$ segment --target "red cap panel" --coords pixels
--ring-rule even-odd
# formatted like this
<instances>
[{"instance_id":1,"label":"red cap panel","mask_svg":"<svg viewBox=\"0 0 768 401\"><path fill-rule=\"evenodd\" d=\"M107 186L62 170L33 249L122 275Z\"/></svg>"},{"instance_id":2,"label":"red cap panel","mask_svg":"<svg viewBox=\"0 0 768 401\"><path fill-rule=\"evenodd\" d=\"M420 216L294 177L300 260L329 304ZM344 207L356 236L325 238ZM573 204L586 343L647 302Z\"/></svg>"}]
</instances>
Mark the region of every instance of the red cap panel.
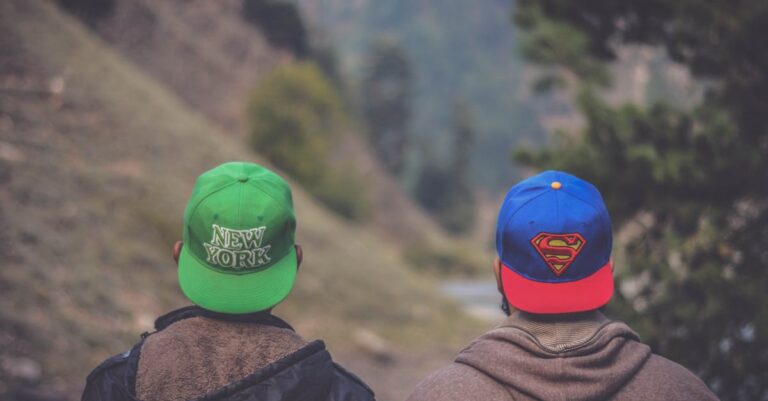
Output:
<instances>
[{"instance_id":1,"label":"red cap panel","mask_svg":"<svg viewBox=\"0 0 768 401\"><path fill-rule=\"evenodd\" d=\"M611 261L591 275L582 279L570 282L548 283L531 280L524 277L505 265L501 269L502 282L505 295L510 305L517 309L530 313L545 314L572 313L596 309L608 303L613 294L614 286Z\"/></svg>"}]
</instances>

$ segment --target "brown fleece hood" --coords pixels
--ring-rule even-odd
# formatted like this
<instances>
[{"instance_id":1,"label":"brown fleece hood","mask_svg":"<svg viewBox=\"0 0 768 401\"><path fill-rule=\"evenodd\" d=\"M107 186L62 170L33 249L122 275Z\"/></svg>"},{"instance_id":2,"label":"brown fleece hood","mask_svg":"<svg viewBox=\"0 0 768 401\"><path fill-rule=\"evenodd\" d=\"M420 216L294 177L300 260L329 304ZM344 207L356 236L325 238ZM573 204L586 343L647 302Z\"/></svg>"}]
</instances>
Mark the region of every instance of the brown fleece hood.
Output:
<instances>
[{"instance_id":1,"label":"brown fleece hood","mask_svg":"<svg viewBox=\"0 0 768 401\"><path fill-rule=\"evenodd\" d=\"M181 320L147 337L141 349L136 382L136 394L141 401L183 401L197 398L245 377L304 346L306 342L292 330L264 325L222 321L200 316Z\"/></svg>"},{"instance_id":2,"label":"brown fleece hood","mask_svg":"<svg viewBox=\"0 0 768 401\"><path fill-rule=\"evenodd\" d=\"M652 354L649 347L639 342L636 334L625 323L611 321L597 311L584 313L561 315L532 315L517 311L501 325L478 338L459 354L455 361L424 379L409 396L408 401L509 401L513 400L576 401L637 401L644 400L689 401L694 400L711 401L718 400L701 380L681 366L660 356Z\"/></svg>"},{"instance_id":3,"label":"brown fleece hood","mask_svg":"<svg viewBox=\"0 0 768 401\"><path fill-rule=\"evenodd\" d=\"M608 399L635 376L652 354L649 347L639 342L636 334L624 323L611 321L595 310L589 313L560 316L529 315L522 312L516 312L503 324L475 340L456 359L457 363L468 365L490 377L513 393L520 393L535 399L548 400L570 400L579 401Z\"/></svg>"}]
</instances>

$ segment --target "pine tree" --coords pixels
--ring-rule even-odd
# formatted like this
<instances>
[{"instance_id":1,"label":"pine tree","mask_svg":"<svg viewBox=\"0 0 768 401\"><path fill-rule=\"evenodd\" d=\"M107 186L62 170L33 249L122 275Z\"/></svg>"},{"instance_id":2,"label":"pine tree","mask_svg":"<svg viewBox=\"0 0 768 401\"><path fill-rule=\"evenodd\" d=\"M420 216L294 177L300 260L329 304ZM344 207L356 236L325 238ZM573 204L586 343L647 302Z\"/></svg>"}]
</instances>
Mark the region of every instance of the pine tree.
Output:
<instances>
[{"instance_id":1,"label":"pine tree","mask_svg":"<svg viewBox=\"0 0 768 401\"><path fill-rule=\"evenodd\" d=\"M412 77L411 70L407 56L402 48L395 42L387 40L380 40L373 45L371 49L365 77L362 84L362 95L363 113L367 124L371 142L377 156L388 171L397 176L403 171L405 160L405 154L409 139L408 127L411 114L411 95Z\"/></svg>"},{"instance_id":2,"label":"pine tree","mask_svg":"<svg viewBox=\"0 0 768 401\"><path fill-rule=\"evenodd\" d=\"M458 234L467 232L474 226L475 206L470 170L470 157L474 136L470 110L467 104L463 99L459 99L454 109L454 121L452 141L452 156L447 164L434 160L428 160L420 175L416 189L416 198L437 220L441 225L449 231Z\"/></svg>"}]
</instances>

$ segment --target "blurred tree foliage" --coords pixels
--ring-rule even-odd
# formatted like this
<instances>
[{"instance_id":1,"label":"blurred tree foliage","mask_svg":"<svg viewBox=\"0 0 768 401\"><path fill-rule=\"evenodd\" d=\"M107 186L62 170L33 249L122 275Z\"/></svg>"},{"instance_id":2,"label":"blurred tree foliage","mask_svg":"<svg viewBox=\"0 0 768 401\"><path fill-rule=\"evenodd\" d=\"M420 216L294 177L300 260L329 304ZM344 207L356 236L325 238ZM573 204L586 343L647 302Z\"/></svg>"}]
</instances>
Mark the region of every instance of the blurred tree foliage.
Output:
<instances>
[{"instance_id":1,"label":"blurred tree foliage","mask_svg":"<svg viewBox=\"0 0 768 401\"><path fill-rule=\"evenodd\" d=\"M100 20L111 15L115 6L115 0L56 0L59 6L66 11L71 13L79 18L87 25L91 26Z\"/></svg>"},{"instance_id":2,"label":"blurred tree foliage","mask_svg":"<svg viewBox=\"0 0 768 401\"><path fill-rule=\"evenodd\" d=\"M376 154L386 169L394 175L399 175L403 169L406 149L409 139L409 123L411 111L412 81L412 75L409 60L404 50L394 41L381 39L375 42L371 47L362 84L362 97L363 115L367 124L370 140Z\"/></svg>"},{"instance_id":3,"label":"blurred tree foliage","mask_svg":"<svg viewBox=\"0 0 768 401\"><path fill-rule=\"evenodd\" d=\"M542 88L565 83L563 75L575 77L577 100L587 123L579 137L562 136L552 148L536 151L517 151L516 161L532 167L566 169L595 183L601 190L617 224L630 223L639 227L626 246L626 266L618 266L622 291L611 305L612 312L627 320L656 351L696 371L723 400L768 400L768 191L768 40L768 2L757 0L726 1L596 0L574 2L565 0L520 0L515 20L527 33L522 46L528 58L551 67L540 83ZM707 93L701 103L687 110L666 104L609 106L596 95L597 89L611 82L604 66L615 58L616 47L629 43L663 47L671 59L688 67L692 74L707 84Z\"/></svg>"},{"instance_id":4,"label":"blurred tree foliage","mask_svg":"<svg viewBox=\"0 0 768 401\"><path fill-rule=\"evenodd\" d=\"M251 143L255 151L264 156L298 181L313 195L333 210L346 217L356 219L365 217L369 210L366 186L361 177L356 174L355 170L332 164L329 160L331 153L341 134L346 120L338 95L314 63L303 62L284 65L276 69L262 80L250 97L247 112Z\"/></svg>"},{"instance_id":5,"label":"blurred tree foliage","mask_svg":"<svg viewBox=\"0 0 768 401\"><path fill-rule=\"evenodd\" d=\"M411 132L406 152L407 156L401 181L413 192L422 166L421 149L431 149L438 158L450 159L454 105L457 96L464 97L473 109L474 145L471 154L470 173L474 187L500 191L514 180L518 169L507 162L509 149L522 139L538 144L544 133L539 118L531 118L539 112L539 103L543 100L525 88L529 73L517 51L516 30L509 22L508 16L514 2L505 0L470 2L463 0L359 0L352 3L347 0L298 0L309 19L329 32L338 50L343 71L353 79L352 83L361 85L365 77L372 43L381 38L391 38L400 45L408 56L412 78L412 97L409 127Z\"/></svg>"},{"instance_id":6,"label":"blurred tree foliage","mask_svg":"<svg viewBox=\"0 0 768 401\"><path fill-rule=\"evenodd\" d=\"M449 231L458 234L467 232L474 226L475 212L475 204L470 174L470 153L472 148L474 135L470 110L466 102L460 98L455 107L455 118L453 132L453 157L447 165L432 160L427 163L421 171L415 191L416 198L438 221L445 228Z\"/></svg>"},{"instance_id":7,"label":"blurred tree foliage","mask_svg":"<svg viewBox=\"0 0 768 401\"><path fill-rule=\"evenodd\" d=\"M281 0L242 0L242 14L245 20L256 26L273 46L286 49L290 51L299 58L303 58L309 55L309 47L307 30L295 4L289 1Z\"/></svg>"}]
</instances>

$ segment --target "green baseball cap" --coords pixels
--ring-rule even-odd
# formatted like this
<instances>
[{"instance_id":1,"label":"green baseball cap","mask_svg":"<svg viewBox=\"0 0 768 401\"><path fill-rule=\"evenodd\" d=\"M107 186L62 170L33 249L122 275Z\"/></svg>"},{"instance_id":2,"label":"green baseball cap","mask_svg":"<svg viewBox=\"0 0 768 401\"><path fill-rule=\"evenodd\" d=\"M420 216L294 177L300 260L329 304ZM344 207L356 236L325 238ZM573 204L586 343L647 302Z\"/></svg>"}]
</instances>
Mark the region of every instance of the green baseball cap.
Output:
<instances>
[{"instance_id":1,"label":"green baseball cap","mask_svg":"<svg viewBox=\"0 0 768 401\"><path fill-rule=\"evenodd\" d=\"M257 164L242 162L228 162L204 173L197 180L184 214L183 246L179 258L178 276L181 289L192 302L208 310L225 313L249 313L268 309L278 304L288 295L294 284L297 270L297 258L294 243L295 219L290 188L286 181L273 172Z\"/></svg>"}]
</instances>

